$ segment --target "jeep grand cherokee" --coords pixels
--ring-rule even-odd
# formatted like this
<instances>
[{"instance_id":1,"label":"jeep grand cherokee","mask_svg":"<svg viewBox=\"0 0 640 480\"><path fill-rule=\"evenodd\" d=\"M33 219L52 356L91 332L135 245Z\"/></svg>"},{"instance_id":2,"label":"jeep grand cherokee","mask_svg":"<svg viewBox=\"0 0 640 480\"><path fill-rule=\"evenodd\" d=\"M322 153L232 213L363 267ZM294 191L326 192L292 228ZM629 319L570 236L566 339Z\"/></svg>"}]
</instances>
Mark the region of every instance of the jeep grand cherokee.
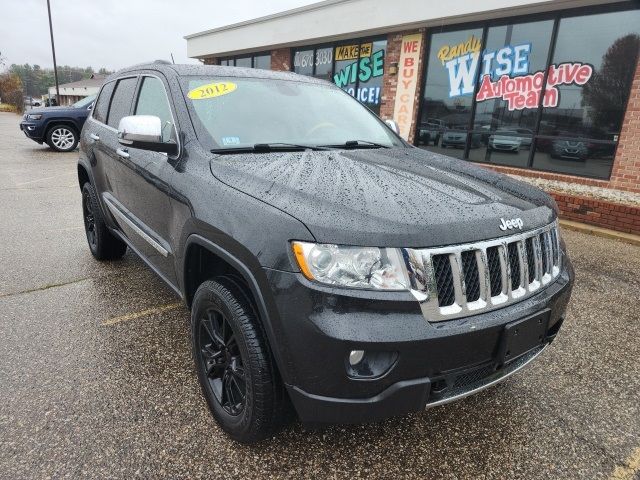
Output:
<instances>
[{"instance_id":1,"label":"jeep grand cherokee","mask_svg":"<svg viewBox=\"0 0 640 480\"><path fill-rule=\"evenodd\" d=\"M449 402L487 387L514 373L540 354L555 337L563 321L574 275L558 230L556 205L548 195L533 187L455 159L414 148L402 140L393 129L342 90L326 82L294 74L215 66L183 66L155 63L125 69L108 78L82 131L78 173L87 240L93 256L99 260L118 259L130 248L174 290L191 310L191 337L197 374L206 402L222 428L238 441L253 442L272 434L282 424L291 405L303 422L313 423L373 421Z\"/></svg>"}]
</instances>

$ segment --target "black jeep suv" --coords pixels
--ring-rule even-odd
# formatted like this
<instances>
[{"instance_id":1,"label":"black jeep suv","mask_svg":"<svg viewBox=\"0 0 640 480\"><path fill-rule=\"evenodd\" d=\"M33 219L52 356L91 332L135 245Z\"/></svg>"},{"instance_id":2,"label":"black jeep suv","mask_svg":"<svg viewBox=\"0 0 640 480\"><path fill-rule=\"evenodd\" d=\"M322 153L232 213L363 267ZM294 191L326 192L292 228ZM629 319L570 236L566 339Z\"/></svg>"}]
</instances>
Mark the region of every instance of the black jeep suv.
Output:
<instances>
[{"instance_id":1,"label":"black jeep suv","mask_svg":"<svg viewBox=\"0 0 640 480\"><path fill-rule=\"evenodd\" d=\"M554 339L563 321L574 275L558 230L556 205L550 197L538 189L459 160L417 149L404 142L393 129L335 85L291 73L213 66L184 66L156 63L124 69L108 78L82 131L78 173L87 238L93 256L102 261L121 257L129 246L183 299L191 310L193 356L204 396L218 423L237 441L254 442L276 431L292 406L304 423L372 421L449 402L492 385L528 364Z\"/></svg>"}]
</instances>

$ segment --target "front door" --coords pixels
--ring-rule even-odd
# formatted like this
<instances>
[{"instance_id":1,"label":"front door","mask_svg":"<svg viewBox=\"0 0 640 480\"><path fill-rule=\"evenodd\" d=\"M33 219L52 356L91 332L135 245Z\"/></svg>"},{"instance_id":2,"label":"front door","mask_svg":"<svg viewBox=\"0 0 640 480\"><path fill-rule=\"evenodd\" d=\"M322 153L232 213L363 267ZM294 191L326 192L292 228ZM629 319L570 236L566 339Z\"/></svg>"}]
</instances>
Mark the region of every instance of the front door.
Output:
<instances>
[{"instance_id":1,"label":"front door","mask_svg":"<svg viewBox=\"0 0 640 480\"><path fill-rule=\"evenodd\" d=\"M174 255L169 236L171 202L168 196L170 180L175 171L166 154L133 148L117 144L113 150L117 161L115 173L116 185L114 198L106 200L109 208L116 211L116 216L120 217L119 224L131 243L170 284L176 285L176 273L174 263ZM157 76L143 75L140 79L132 110L133 115L153 115L159 117L163 126L163 141L178 141L175 123L163 81Z\"/></svg>"}]
</instances>

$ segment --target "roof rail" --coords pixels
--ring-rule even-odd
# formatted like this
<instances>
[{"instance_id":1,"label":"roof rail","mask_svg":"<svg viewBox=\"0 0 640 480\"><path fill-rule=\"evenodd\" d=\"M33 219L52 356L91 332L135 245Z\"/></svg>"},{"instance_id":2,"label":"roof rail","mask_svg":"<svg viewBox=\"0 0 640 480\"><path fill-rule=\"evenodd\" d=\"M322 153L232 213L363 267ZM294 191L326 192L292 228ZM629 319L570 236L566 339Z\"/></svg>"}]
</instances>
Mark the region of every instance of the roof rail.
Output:
<instances>
[{"instance_id":1,"label":"roof rail","mask_svg":"<svg viewBox=\"0 0 640 480\"><path fill-rule=\"evenodd\" d=\"M172 63L166 60L160 59L158 59L153 62L153 64L171 65Z\"/></svg>"}]
</instances>

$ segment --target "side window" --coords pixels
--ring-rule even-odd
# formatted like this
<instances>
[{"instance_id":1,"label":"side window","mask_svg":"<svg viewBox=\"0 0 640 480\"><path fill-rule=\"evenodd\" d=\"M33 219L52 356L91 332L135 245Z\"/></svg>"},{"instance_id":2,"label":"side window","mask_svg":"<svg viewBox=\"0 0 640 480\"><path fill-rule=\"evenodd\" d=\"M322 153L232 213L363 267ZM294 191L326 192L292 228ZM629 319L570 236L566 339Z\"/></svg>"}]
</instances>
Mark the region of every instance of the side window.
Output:
<instances>
[{"instance_id":1,"label":"side window","mask_svg":"<svg viewBox=\"0 0 640 480\"><path fill-rule=\"evenodd\" d=\"M116 129L122 117L129 115L131 105L137 80L138 79L135 77L118 80L115 91L112 97L108 115L108 125Z\"/></svg>"},{"instance_id":2,"label":"side window","mask_svg":"<svg viewBox=\"0 0 640 480\"><path fill-rule=\"evenodd\" d=\"M162 137L163 143L175 138L174 131L173 121L171 112L163 82L157 78L147 76L143 78L143 82L140 88L135 111L135 115L151 115L159 117L162 123Z\"/></svg>"},{"instance_id":3,"label":"side window","mask_svg":"<svg viewBox=\"0 0 640 480\"><path fill-rule=\"evenodd\" d=\"M105 84L101 91L99 96L94 106L93 115L92 113L94 119L102 123L106 123L107 115L109 104L113 90L116 82L110 82Z\"/></svg>"}]
</instances>

